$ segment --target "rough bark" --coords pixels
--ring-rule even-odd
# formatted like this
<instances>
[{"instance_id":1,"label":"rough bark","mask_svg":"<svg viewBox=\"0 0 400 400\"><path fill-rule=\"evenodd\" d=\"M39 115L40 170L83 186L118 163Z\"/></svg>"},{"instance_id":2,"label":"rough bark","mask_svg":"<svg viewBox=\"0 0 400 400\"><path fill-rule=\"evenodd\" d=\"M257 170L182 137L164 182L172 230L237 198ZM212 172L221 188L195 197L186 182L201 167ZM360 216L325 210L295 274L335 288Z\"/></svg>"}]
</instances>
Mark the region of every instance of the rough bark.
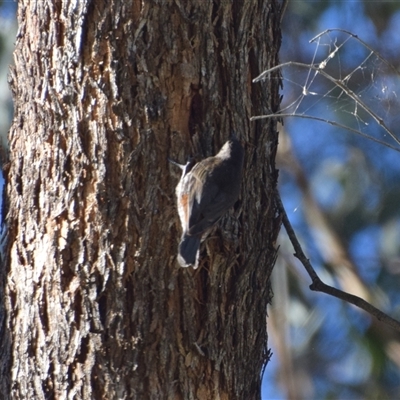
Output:
<instances>
[{"instance_id":1,"label":"rough bark","mask_svg":"<svg viewBox=\"0 0 400 400\"><path fill-rule=\"evenodd\" d=\"M260 394L260 372L267 358L266 307L269 297L269 278L276 254L274 244L280 226L272 198L277 176L274 164L277 141L275 121L250 123L249 116L279 108L278 76L255 86L250 81L264 69L276 64L280 39L278 2L274 0L218 1L137 1L125 0L93 1L19 0L18 5L19 30L11 82L15 103L15 117L10 133L10 164L7 178L5 235L1 274L0 398L8 399L258 399ZM182 162L191 154L201 158L216 153L233 128L245 144L246 152L241 199L202 244L199 270L179 268L175 259L180 230L174 192L180 173L167 163L168 157Z\"/></svg>"}]
</instances>

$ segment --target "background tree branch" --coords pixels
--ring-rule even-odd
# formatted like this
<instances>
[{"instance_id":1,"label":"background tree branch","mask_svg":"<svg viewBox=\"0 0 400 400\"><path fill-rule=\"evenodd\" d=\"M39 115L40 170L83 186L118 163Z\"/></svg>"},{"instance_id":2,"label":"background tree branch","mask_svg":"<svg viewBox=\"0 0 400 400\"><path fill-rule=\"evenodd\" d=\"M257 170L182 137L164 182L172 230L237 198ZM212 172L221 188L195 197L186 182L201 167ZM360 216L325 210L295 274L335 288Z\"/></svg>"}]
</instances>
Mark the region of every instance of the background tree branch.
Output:
<instances>
[{"instance_id":1,"label":"background tree branch","mask_svg":"<svg viewBox=\"0 0 400 400\"><path fill-rule=\"evenodd\" d=\"M323 283L316 273L309 260L305 255L294 231L288 218L284 207L278 192L276 192L276 197L277 205L281 213L283 224L295 251L294 256L300 260L312 280L310 287L311 290L325 293L354 305L362 309L376 318L399 332L400 332L400 322L392 318L366 301L359 297L345 292Z\"/></svg>"}]
</instances>

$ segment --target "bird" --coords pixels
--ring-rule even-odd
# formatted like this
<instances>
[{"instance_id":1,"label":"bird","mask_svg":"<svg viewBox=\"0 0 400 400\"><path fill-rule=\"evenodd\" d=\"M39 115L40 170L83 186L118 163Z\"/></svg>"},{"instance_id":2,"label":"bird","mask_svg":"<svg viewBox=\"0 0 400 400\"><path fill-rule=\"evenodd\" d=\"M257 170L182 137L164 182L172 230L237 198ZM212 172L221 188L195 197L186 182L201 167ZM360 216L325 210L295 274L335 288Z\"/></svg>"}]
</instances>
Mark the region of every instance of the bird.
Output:
<instances>
[{"instance_id":1,"label":"bird","mask_svg":"<svg viewBox=\"0 0 400 400\"><path fill-rule=\"evenodd\" d=\"M182 228L182 235L178 250L178 262L183 267L193 266L194 270L198 267L200 242L203 234L216 224L221 217L232 207L239 197L244 155L244 149L236 136L232 135L215 156L209 157L197 163L191 158L185 165L172 162L182 168L182 176L176 188L177 206Z\"/></svg>"}]
</instances>

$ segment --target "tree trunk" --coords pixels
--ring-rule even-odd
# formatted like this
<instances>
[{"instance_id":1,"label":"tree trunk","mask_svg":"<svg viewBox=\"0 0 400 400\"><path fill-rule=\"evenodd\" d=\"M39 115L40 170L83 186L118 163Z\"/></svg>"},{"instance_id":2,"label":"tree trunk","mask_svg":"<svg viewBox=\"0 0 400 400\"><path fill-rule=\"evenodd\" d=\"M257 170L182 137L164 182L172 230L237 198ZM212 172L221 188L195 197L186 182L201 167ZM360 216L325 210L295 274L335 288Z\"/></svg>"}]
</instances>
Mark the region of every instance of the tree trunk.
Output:
<instances>
[{"instance_id":1,"label":"tree trunk","mask_svg":"<svg viewBox=\"0 0 400 400\"><path fill-rule=\"evenodd\" d=\"M266 307L269 300L269 278L276 254L274 246L280 223L273 200L277 176L274 163L277 142L276 121L249 123L250 116L279 108L279 75L258 85L250 83L262 70L277 64L280 41L280 8L276 0L216 1L149 1L125 0L93 1L19 0L18 5L19 30L15 52L15 67L10 77L15 103L15 115L10 134L10 161L7 180L1 279L0 398L10 399L259 399L261 370L267 359ZM199 270L179 268L175 257L181 232L174 191L180 175L167 159L185 162L189 154L201 158L215 154L233 129L245 144L246 155L240 200L202 243Z\"/></svg>"}]
</instances>

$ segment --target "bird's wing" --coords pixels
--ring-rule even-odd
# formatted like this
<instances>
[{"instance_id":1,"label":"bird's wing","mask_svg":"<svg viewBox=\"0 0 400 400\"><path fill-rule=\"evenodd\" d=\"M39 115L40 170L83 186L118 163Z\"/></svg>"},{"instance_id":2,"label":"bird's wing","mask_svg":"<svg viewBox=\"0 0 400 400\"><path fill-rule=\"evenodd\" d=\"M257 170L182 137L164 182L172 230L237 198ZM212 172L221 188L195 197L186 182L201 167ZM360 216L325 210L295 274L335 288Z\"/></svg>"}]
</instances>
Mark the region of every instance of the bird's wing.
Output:
<instances>
[{"instance_id":1,"label":"bird's wing","mask_svg":"<svg viewBox=\"0 0 400 400\"><path fill-rule=\"evenodd\" d=\"M208 158L194 167L191 174L194 179L191 186L193 202L191 206L189 221L189 234L194 235L202 233L218 221L227 208L227 195L224 190L221 190L221 185L214 179L212 174L207 173L212 168L215 170L218 166L219 161L212 158Z\"/></svg>"}]
</instances>

